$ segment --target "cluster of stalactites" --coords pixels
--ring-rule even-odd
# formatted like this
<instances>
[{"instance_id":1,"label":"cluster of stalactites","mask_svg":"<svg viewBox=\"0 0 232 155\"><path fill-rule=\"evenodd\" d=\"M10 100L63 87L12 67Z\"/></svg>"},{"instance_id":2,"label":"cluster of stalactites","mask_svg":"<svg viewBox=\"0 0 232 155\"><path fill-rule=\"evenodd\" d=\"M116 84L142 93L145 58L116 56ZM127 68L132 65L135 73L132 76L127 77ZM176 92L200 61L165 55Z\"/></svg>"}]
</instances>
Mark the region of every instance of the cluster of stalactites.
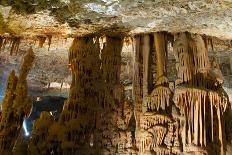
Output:
<instances>
[{"instance_id":1,"label":"cluster of stalactites","mask_svg":"<svg viewBox=\"0 0 232 155\"><path fill-rule=\"evenodd\" d=\"M6 89L6 93L2 103L2 113L0 125L0 136L1 134L0 143L0 152L3 153L9 153L11 152L19 134L20 133L24 117L29 117L32 107L32 101L30 97L28 95L28 91L26 79L28 73L32 65L34 58L34 54L32 50L33 49L29 49L26 55L25 55L23 64L21 68L19 77L16 76L14 71L12 71L7 81Z\"/></svg>"},{"instance_id":2,"label":"cluster of stalactites","mask_svg":"<svg viewBox=\"0 0 232 155\"><path fill-rule=\"evenodd\" d=\"M140 138L136 143L138 147L140 152L143 153L147 151L149 151L153 150L158 149L158 146L162 145L162 143L168 129L162 126L158 126L158 125L148 129L147 131L142 129L140 132Z\"/></svg>"},{"instance_id":3,"label":"cluster of stalactites","mask_svg":"<svg viewBox=\"0 0 232 155\"><path fill-rule=\"evenodd\" d=\"M182 114L185 114L187 110L188 115L191 112L195 106L199 106L199 110L205 108L206 104L208 104L211 106L212 106L217 109L218 108L220 108L221 112L225 112L227 106L228 100L227 96L225 93L218 91L210 91L202 89L191 88L183 87L178 87L175 91L173 99ZM206 115L203 113L202 111L202 115Z\"/></svg>"},{"instance_id":4,"label":"cluster of stalactites","mask_svg":"<svg viewBox=\"0 0 232 155\"><path fill-rule=\"evenodd\" d=\"M172 119L169 115L159 114L155 112L146 112L141 117L140 125L141 129L139 131L139 136L136 141L136 144L139 150L140 154L144 154L148 153L155 152L158 154L172 154L170 153L180 154L180 150L179 133L179 124L178 120Z\"/></svg>"},{"instance_id":5,"label":"cluster of stalactites","mask_svg":"<svg viewBox=\"0 0 232 155\"><path fill-rule=\"evenodd\" d=\"M218 154L224 154L223 130L223 120L222 116L225 111L227 107L228 101L228 97L221 87L223 83L223 77L217 62L215 58L210 65L208 58L208 42L210 42L213 51L212 39L211 41L196 34L192 34L185 32L187 33L181 33L176 36L174 44L174 51L177 62L177 66L178 78L176 85L185 83L185 85L180 85L175 88L173 100L178 108L179 108L181 113L184 118L184 124L182 132L182 140L184 152L190 152L194 150L197 152L207 152L210 150L205 150L205 148L209 142L213 143L213 144L217 143L219 148L213 150ZM210 130L206 129L210 127Z\"/></svg>"},{"instance_id":6,"label":"cluster of stalactites","mask_svg":"<svg viewBox=\"0 0 232 155\"><path fill-rule=\"evenodd\" d=\"M46 35L41 35L37 36L37 38L39 42L39 47L42 48L46 40L48 39L48 49L49 51L52 39L52 35L48 34Z\"/></svg>"},{"instance_id":7,"label":"cluster of stalactites","mask_svg":"<svg viewBox=\"0 0 232 155\"><path fill-rule=\"evenodd\" d=\"M171 118L167 115L159 114L157 114L153 112L146 112L145 114L141 116L141 121L140 119L141 127L142 128L146 130L150 128L152 126L154 126L160 124L166 124L170 122L171 122Z\"/></svg>"},{"instance_id":8,"label":"cluster of stalactites","mask_svg":"<svg viewBox=\"0 0 232 155\"><path fill-rule=\"evenodd\" d=\"M158 111L161 109L164 111L166 111L169 106L169 101L172 93L168 86L167 71L167 50L168 42L170 39L168 33L164 32L158 32L154 33L154 39L155 51L156 59L154 60L157 67L157 72L156 74L157 78L155 78L155 83L154 81L155 86L152 92L147 96L145 100L144 105L146 107L146 111ZM150 63L143 62L147 65ZM146 60L149 61L149 58ZM150 71L149 71L150 73L152 72ZM150 49L152 48L151 46ZM149 67L144 67L147 68Z\"/></svg>"},{"instance_id":9,"label":"cluster of stalactites","mask_svg":"<svg viewBox=\"0 0 232 155\"><path fill-rule=\"evenodd\" d=\"M169 88L168 87L158 86L160 87L156 87L152 92L146 99L146 100L147 111L159 111L161 109L165 111L166 109L166 107L168 107L170 103L169 104L170 100L171 92Z\"/></svg>"},{"instance_id":10,"label":"cluster of stalactites","mask_svg":"<svg viewBox=\"0 0 232 155\"><path fill-rule=\"evenodd\" d=\"M208 51L207 46L206 46L204 41L200 35L195 34L191 34L186 32L187 33L181 33L175 36L174 49L174 51L177 63L176 65L177 71L178 83L185 83L190 84L196 86L202 86L207 88L209 87L210 89L210 81L205 80L210 68L210 66L208 58Z\"/></svg>"},{"instance_id":11,"label":"cluster of stalactites","mask_svg":"<svg viewBox=\"0 0 232 155\"><path fill-rule=\"evenodd\" d=\"M15 36L8 37L6 36L0 36L0 51L5 49L5 47L8 43L11 48L10 51L10 55L11 55L15 54L16 56L19 50L19 46L21 41L21 37Z\"/></svg>"},{"instance_id":12,"label":"cluster of stalactites","mask_svg":"<svg viewBox=\"0 0 232 155\"><path fill-rule=\"evenodd\" d=\"M164 32L158 32L154 33L154 39L155 51L156 57L155 55L156 60L155 60L156 62L157 72L155 80L155 85L163 85L167 83L168 83L167 76L167 67L168 53L167 49L168 45L168 40L169 36L168 33Z\"/></svg>"},{"instance_id":13,"label":"cluster of stalactites","mask_svg":"<svg viewBox=\"0 0 232 155\"><path fill-rule=\"evenodd\" d=\"M213 143L215 139L220 140L221 144L219 145L223 146L222 135L223 131L222 126L223 126L222 121L222 116L226 109L228 101L227 95L220 90L218 91L214 91L205 89L201 89L182 87L177 87L174 93L174 101L182 114L184 115L185 119L185 124L182 135L183 145L188 144L193 144L198 145L202 147L206 147L208 141L212 140ZM210 127L211 131L207 130L208 127ZM206 136L211 134L211 138ZM217 118L217 122L215 122L215 118ZM215 137L214 139L214 135L219 135ZM219 128L216 131L215 128ZM222 152L224 151L222 147Z\"/></svg>"}]
</instances>

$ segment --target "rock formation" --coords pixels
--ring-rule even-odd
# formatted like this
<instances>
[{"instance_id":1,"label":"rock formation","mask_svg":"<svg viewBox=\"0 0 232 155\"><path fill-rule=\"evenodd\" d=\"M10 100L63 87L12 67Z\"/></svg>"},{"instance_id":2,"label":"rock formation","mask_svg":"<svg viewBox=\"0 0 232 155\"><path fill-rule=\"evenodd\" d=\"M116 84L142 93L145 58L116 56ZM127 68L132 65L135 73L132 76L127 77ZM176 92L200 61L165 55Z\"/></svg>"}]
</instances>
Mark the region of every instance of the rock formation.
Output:
<instances>
[{"instance_id":1,"label":"rock formation","mask_svg":"<svg viewBox=\"0 0 232 155\"><path fill-rule=\"evenodd\" d=\"M21 37L17 36L0 36L0 51L5 49L6 44L9 44L10 47L11 45L10 49L11 47L10 51L10 55L11 55L15 54L16 56L19 50L19 46L21 41Z\"/></svg>"},{"instance_id":2,"label":"rock formation","mask_svg":"<svg viewBox=\"0 0 232 155\"><path fill-rule=\"evenodd\" d=\"M48 112L43 112L40 114L40 118L34 122L32 135L32 139L30 140L29 149L29 154L42 154L40 155L50 154L52 143L49 143L49 128L53 125L54 121L54 119L52 115ZM55 130L54 131L55 133Z\"/></svg>"},{"instance_id":3,"label":"rock formation","mask_svg":"<svg viewBox=\"0 0 232 155\"><path fill-rule=\"evenodd\" d=\"M208 50L206 45L201 36L199 35L187 33L181 33L176 36L174 44L174 51L176 55L177 63L178 80L177 81L173 99L176 105L180 110L181 114L184 118L184 125L182 130L182 134L183 152L193 152L201 154L225 154L224 141L225 132L223 115L227 107L228 101L227 95L222 88L223 80L222 74L218 68L215 59L210 66L208 58Z\"/></svg>"},{"instance_id":4,"label":"rock formation","mask_svg":"<svg viewBox=\"0 0 232 155\"><path fill-rule=\"evenodd\" d=\"M167 33L163 32L158 32L153 35L140 36L142 43L137 40L135 41L136 47L140 46L140 48L136 48L135 52L141 53L143 57L143 65L144 70L141 70L144 83L138 84L142 86L143 90L141 93L145 93L147 95L140 95L140 98L144 97L141 104L141 98L139 102L134 102L141 105L139 106L142 110L135 111L139 116L136 121L139 122L136 129L136 144L139 150L139 154L179 154L181 151L181 147L179 137L179 132L180 120L178 114L172 116L172 100L171 102L172 93L168 86L167 72L166 70L167 54L167 50L168 38L170 38ZM156 64L157 67L156 78L152 80L147 77L152 73L151 68L149 70L149 65ZM152 52L155 52L155 59L151 59ZM152 45L156 48L153 51ZM154 41L153 45L150 41ZM150 85L149 87L148 82Z\"/></svg>"},{"instance_id":5,"label":"rock formation","mask_svg":"<svg viewBox=\"0 0 232 155\"><path fill-rule=\"evenodd\" d=\"M143 35L135 37L135 59L134 64L135 68L134 72L134 94L136 125L136 145L139 150L139 154L178 154L182 153L203 154L225 154L224 140L225 130L223 114L227 108L228 100L227 94L222 88L223 78L215 58L210 65L208 55L207 42L199 35L187 33L181 33L175 36L174 40L171 35L165 32L157 32L153 35ZM176 58L177 76L178 78L175 83L175 87L173 93L170 89L166 69L168 43L174 44L174 51ZM149 66L153 63L156 67L155 77L151 81L149 74L153 74ZM152 52L155 52L155 59L151 60ZM154 42L154 49L152 48ZM207 130L209 128L212 130Z\"/></svg>"},{"instance_id":6,"label":"rock formation","mask_svg":"<svg viewBox=\"0 0 232 155\"><path fill-rule=\"evenodd\" d=\"M173 35L166 32L158 32L151 34L137 35L133 38L134 54L133 101L125 98L124 86L120 82L121 54L123 43L123 37L104 36L103 38L95 37L78 37L74 39L69 51L69 68L72 74L72 81L68 99L64 104L63 110L58 121L54 121L54 118L47 112L42 113L41 116L34 124L32 136L29 147L29 154L65 154L63 155L76 154L81 155L87 154L112 155L116 154L120 155L131 154L140 155L163 154L201 154L224 155L226 142L225 139L225 112L229 106L228 97L222 87L223 81L223 77L215 57L210 64L208 56L208 48L207 43L211 41L199 35L186 32ZM176 59L177 79L172 87L169 81L167 71L167 65L169 45L173 45L173 51ZM135 118L135 127L131 124Z\"/></svg>"},{"instance_id":7,"label":"rock formation","mask_svg":"<svg viewBox=\"0 0 232 155\"><path fill-rule=\"evenodd\" d=\"M21 68L20 73L18 77L15 75L15 71L12 71L6 83L6 89L5 96L2 103L2 111L0 125L0 154L11 154L14 146L16 142L17 138L21 131L22 125L24 118L29 116L32 108L31 98L28 95L28 90L26 78L31 67L35 56L32 50L33 49L29 49L25 55L23 64Z\"/></svg>"},{"instance_id":8,"label":"rock formation","mask_svg":"<svg viewBox=\"0 0 232 155\"><path fill-rule=\"evenodd\" d=\"M133 113L133 111L131 103L123 98L123 88L119 82L121 62L121 53L123 42L123 38L117 37L111 37L107 36L101 51L100 47L99 38L87 37L79 38L75 38L69 52L69 67L72 73L72 82L68 99L64 104L63 110L61 114L58 122L52 121L48 113L42 113L40 118L34 124L32 138L29 147L29 154L47 154L51 153L60 154L84 154L88 151L88 154L123 154L135 151L132 138L132 133L128 130L128 126ZM62 129L58 132L52 132L57 130Z\"/></svg>"}]
</instances>

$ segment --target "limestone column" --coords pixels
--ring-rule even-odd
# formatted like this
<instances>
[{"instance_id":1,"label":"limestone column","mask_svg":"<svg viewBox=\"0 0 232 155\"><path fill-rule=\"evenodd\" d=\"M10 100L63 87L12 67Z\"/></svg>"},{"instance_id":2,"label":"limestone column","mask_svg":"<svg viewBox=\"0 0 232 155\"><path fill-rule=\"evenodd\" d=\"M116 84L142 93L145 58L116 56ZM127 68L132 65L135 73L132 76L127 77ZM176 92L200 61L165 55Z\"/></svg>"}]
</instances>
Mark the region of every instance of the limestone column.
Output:
<instances>
[{"instance_id":1,"label":"limestone column","mask_svg":"<svg viewBox=\"0 0 232 155\"><path fill-rule=\"evenodd\" d=\"M154 33L155 50L156 56L157 71L156 84L157 85L159 85L168 82L167 77L166 79L167 73L167 64L166 66L167 60L167 37L166 33L162 32L158 32Z\"/></svg>"},{"instance_id":2,"label":"limestone column","mask_svg":"<svg viewBox=\"0 0 232 155\"><path fill-rule=\"evenodd\" d=\"M143 84L143 71L142 73L143 67L143 58L142 51L143 43L142 38L140 35L136 35L133 39L133 53L134 51L133 59L134 57L133 64L134 69L133 78L133 98L135 106L134 112L135 111L136 126L137 130L139 128L140 116L142 113L142 111L146 111L145 110L143 106L143 96L142 92Z\"/></svg>"},{"instance_id":3,"label":"limestone column","mask_svg":"<svg viewBox=\"0 0 232 155\"><path fill-rule=\"evenodd\" d=\"M143 48L142 46L143 54L143 101L148 95L149 82L150 64L151 66L150 59L150 49L151 51L150 42L150 38L149 34L145 34L142 39L143 39Z\"/></svg>"},{"instance_id":4,"label":"limestone column","mask_svg":"<svg viewBox=\"0 0 232 155\"><path fill-rule=\"evenodd\" d=\"M72 153L77 154L77 150L80 155L81 153L90 150L90 140L94 130L96 126L96 112L100 109L102 104L101 100L101 95L99 91L101 87L99 84L100 75L100 66L101 64L99 56L100 51L100 47L98 39L94 42L94 37L78 37L73 40L73 43L69 50L69 65L71 70L72 76L72 81L69 94L68 100L65 102L64 107L59 120L62 125L65 125L66 130L64 134L66 138L62 140L62 144L69 143L76 147L71 147L63 148L64 153L68 154ZM82 146L89 146L88 148L80 147ZM76 137L74 138L68 138L71 133L71 137ZM73 150L75 152L69 152Z\"/></svg>"}]
</instances>

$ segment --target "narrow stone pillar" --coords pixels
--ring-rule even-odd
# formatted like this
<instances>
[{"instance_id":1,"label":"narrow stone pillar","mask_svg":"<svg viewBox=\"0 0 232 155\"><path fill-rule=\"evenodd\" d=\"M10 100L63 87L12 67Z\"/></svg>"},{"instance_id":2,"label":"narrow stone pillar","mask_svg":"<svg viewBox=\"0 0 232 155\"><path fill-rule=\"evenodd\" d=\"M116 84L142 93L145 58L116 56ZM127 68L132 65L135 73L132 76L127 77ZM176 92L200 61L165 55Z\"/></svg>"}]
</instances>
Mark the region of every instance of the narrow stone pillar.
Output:
<instances>
[{"instance_id":1,"label":"narrow stone pillar","mask_svg":"<svg viewBox=\"0 0 232 155\"><path fill-rule=\"evenodd\" d=\"M166 79L167 73L167 64L166 66L167 60L167 37L166 33L162 32L158 32L154 33L155 48L156 56L157 73L156 82L155 84L158 85L168 82L167 77Z\"/></svg>"},{"instance_id":2,"label":"narrow stone pillar","mask_svg":"<svg viewBox=\"0 0 232 155\"><path fill-rule=\"evenodd\" d=\"M143 39L143 48L142 46L143 54L143 101L148 95L148 91L149 85L148 87L149 82L150 64L151 66L150 59L150 49L151 51L150 42L150 38L149 34L145 34L142 39Z\"/></svg>"},{"instance_id":3,"label":"narrow stone pillar","mask_svg":"<svg viewBox=\"0 0 232 155\"><path fill-rule=\"evenodd\" d=\"M133 57L134 58L133 63L134 68L133 85L133 97L135 105L135 114L136 124L136 128L139 128L140 120L140 116L143 110L144 110L142 98L143 94L142 95L143 81L143 75L142 68L143 60L142 49L141 51L143 44L142 37L139 35L138 35L134 37L133 42L134 51L133 49L134 54Z\"/></svg>"}]
</instances>

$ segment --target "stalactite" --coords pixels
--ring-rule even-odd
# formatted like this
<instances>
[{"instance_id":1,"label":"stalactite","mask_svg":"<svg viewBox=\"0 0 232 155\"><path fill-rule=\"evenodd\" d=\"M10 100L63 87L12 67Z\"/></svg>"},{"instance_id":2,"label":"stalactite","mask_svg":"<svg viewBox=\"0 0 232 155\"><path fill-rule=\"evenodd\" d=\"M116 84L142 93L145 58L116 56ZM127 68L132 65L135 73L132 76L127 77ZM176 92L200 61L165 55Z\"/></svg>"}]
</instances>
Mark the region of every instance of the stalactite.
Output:
<instances>
[{"instance_id":1,"label":"stalactite","mask_svg":"<svg viewBox=\"0 0 232 155\"><path fill-rule=\"evenodd\" d=\"M3 37L3 41L1 50L4 51L4 50L6 46L10 41L11 40L7 37Z\"/></svg>"},{"instance_id":2,"label":"stalactite","mask_svg":"<svg viewBox=\"0 0 232 155\"><path fill-rule=\"evenodd\" d=\"M48 51L49 51L51 44L52 39L52 35L47 35L48 41Z\"/></svg>"},{"instance_id":3,"label":"stalactite","mask_svg":"<svg viewBox=\"0 0 232 155\"><path fill-rule=\"evenodd\" d=\"M199 35L192 34L188 33L182 33L177 35L174 44L174 51L176 56L177 64L178 76L179 80L177 83L178 86L175 90L173 99L180 111L185 117L184 123L185 123L184 131L183 135L187 135L187 137L183 136L183 143L184 151L187 152L195 151L196 152L207 152L204 147L207 147L207 142L215 143L217 139L222 139L221 135L223 129L222 129L220 110L225 111L227 104L228 100L226 96L221 89L221 85L223 84L223 79L218 66L213 63L213 65L209 65L208 54L208 48L207 50L208 39L204 38L204 39ZM219 152L224 153L223 143L221 140L220 150L215 149L214 152ZM215 118L215 112L213 111L217 111L217 117ZM215 119L219 120L218 122L215 122ZM206 129L209 126L211 130ZM219 129L215 130L218 125Z\"/></svg>"},{"instance_id":4,"label":"stalactite","mask_svg":"<svg viewBox=\"0 0 232 155\"><path fill-rule=\"evenodd\" d=\"M10 55L13 55L14 52L17 56L17 54L18 52L21 39L20 37L14 37L12 38L11 39L11 46Z\"/></svg>"},{"instance_id":5,"label":"stalactite","mask_svg":"<svg viewBox=\"0 0 232 155\"><path fill-rule=\"evenodd\" d=\"M0 36L0 52L1 50L3 45L4 39L4 37L2 36Z\"/></svg>"},{"instance_id":6,"label":"stalactite","mask_svg":"<svg viewBox=\"0 0 232 155\"><path fill-rule=\"evenodd\" d=\"M42 48L46 40L46 37L44 36L37 36L37 37L39 41L39 47Z\"/></svg>"},{"instance_id":7,"label":"stalactite","mask_svg":"<svg viewBox=\"0 0 232 155\"><path fill-rule=\"evenodd\" d=\"M14 71L12 71L7 81L6 90L6 94L3 100L2 105L2 113L0 125L0 134L2 135L0 139L0 150L1 154L10 154L13 148L19 134L21 130L24 117L29 117L29 116L31 112L32 105L32 101L30 97L28 95L28 90L27 85L26 78L31 67L32 67L32 63L34 59L34 54L32 50L33 49L29 49L26 55L25 55L23 64L20 71L19 77L16 76Z\"/></svg>"},{"instance_id":8,"label":"stalactite","mask_svg":"<svg viewBox=\"0 0 232 155\"><path fill-rule=\"evenodd\" d=\"M179 122L179 115L176 115L176 117L171 117L170 108L172 106L172 102L170 102L171 97L172 93L168 85L166 62L167 62L167 51L168 37L169 39L168 33L164 32L158 32L154 34L154 39L155 51L156 59L154 59L153 65L156 64L157 70L156 77L154 81L154 86L152 91L148 93L148 94L144 100L143 105L143 112L140 116L139 123L139 128L135 129L137 130L136 144L139 149L141 155L154 152L157 154L168 154L181 152L179 138L179 133L174 132L178 130ZM145 75L151 71L143 69L144 74L145 78L143 83L145 86L148 81L145 80L151 80ZM145 51L143 51L143 57L145 57L143 62L146 67L147 65L147 61L149 56L146 55ZM138 43L143 49L144 44L143 40L140 39ZM171 151L175 144L175 151L173 152ZM152 48L152 44L149 44L151 50ZM152 42L150 40L146 42ZM143 93L147 93L144 90ZM152 53L148 53L151 55Z\"/></svg>"},{"instance_id":9,"label":"stalactite","mask_svg":"<svg viewBox=\"0 0 232 155\"><path fill-rule=\"evenodd\" d=\"M143 38L144 45L143 48L143 99L145 100L148 95L148 91L149 87L148 85L149 77L149 67L151 63L150 62L150 50L151 52L150 45L150 37L147 33Z\"/></svg>"},{"instance_id":10,"label":"stalactite","mask_svg":"<svg viewBox=\"0 0 232 155\"><path fill-rule=\"evenodd\" d=\"M13 54L17 55L19 48L20 43L21 41L21 37L15 36L0 36L0 51L5 49L5 46L8 44L10 44L11 48L10 46L11 49L10 50L10 55L14 55Z\"/></svg>"},{"instance_id":11,"label":"stalactite","mask_svg":"<svg viewBox=\"0 0 232 155\"><path fill-rule=\"evenodd\" d=\"M168 82L167 79L167 64L166 66L167 60L167 34L164 32L158 32L154 33L155 48L157 61L157 72L156 85L160 85Z\"/></svg>"},{"instance_id":12,"label":"stalactite","mask_svg":"<svg viewBox=\"0 0 232 155\"><path fill-rule=\"evenodd\" d=\"M142 51L140 45L141 47L141 36L138 35L133 38L133 50L134 54L133 59L134 57L133 64L134 71L133 82L134 82L133 87L133 97L135 104L135 110L134 108L135 114L136 124L136 128L139 128L140 116L142 112L146 110L142 105L143 105L142 96L142 90L141 88L143 84L141 83L142 79L141 72L142 74L142 70L141 66L143 58L142 57Z\"/></svg>"}]
</instances>

